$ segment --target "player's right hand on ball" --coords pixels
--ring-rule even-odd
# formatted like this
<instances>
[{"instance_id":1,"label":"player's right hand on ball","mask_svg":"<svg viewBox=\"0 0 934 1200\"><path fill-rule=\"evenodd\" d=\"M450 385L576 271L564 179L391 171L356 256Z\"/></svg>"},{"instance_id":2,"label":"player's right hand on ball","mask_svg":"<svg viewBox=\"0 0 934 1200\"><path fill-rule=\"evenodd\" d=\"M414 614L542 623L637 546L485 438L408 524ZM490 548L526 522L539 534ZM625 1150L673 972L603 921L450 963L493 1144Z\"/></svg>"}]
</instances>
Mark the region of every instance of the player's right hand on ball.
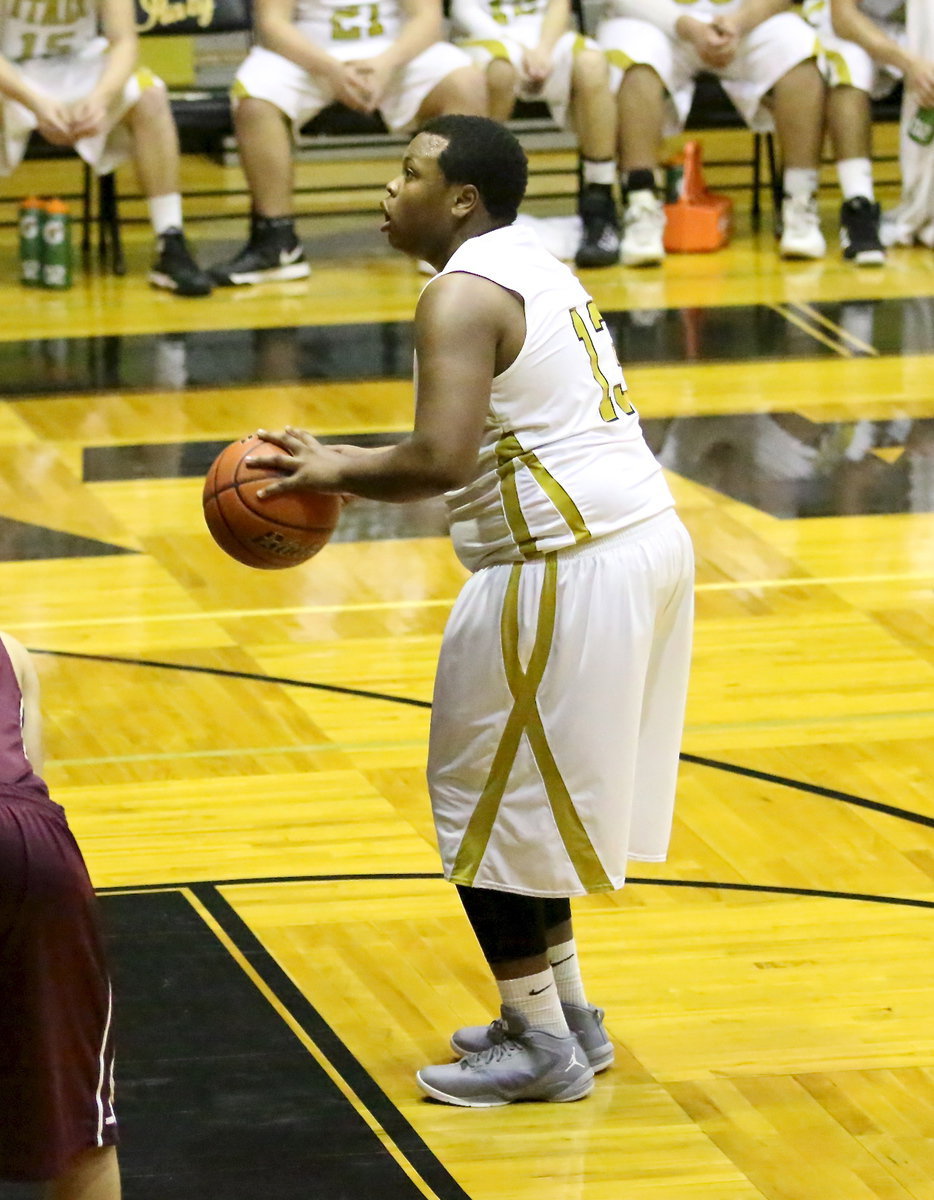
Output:
<instances>
[{"instance_id":1,"label":"player's right hand on ball","mask_svg":"<svg viewBox=\"0 0 934 1200\"><path fill-rule=\"evenodd\" d=\"M258 437L284 450L282 454L249 455L244 462L251 468L271 469L281 473L283 477L270 483L257 493L257 498L262 499L290 491L341 492L342 488L338 484L340 457L329 448L323 446L307 431L287 427L283 431L275 433L263 430L256 431Z\"/></svg>"}]
</instances>

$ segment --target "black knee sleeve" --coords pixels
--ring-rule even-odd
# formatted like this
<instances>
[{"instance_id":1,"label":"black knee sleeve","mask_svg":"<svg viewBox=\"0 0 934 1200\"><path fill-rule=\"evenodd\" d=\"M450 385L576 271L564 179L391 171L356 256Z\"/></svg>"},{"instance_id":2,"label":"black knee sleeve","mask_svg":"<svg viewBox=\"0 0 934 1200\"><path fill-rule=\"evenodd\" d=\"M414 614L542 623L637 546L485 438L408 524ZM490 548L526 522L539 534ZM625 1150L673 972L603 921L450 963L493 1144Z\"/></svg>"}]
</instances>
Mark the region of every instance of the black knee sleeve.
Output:
<instances>
[{"instance_id":1,"label":"black knee sleeve","mask_svg":"<svg viewBox=\"0 0 934 1200\"><path fill-rule=\"evenodd\" d=\"M566 898L543 898L545 929L549 930L563 923L571 920L571 908L570 899Z\"/></svg>"},{"instance_id":2,"label":"black knee sleeve","mask_svg":"<svg viewBox=\"0 0 934 1200\"><path fill-rule=\"evenodd\" d=\"M463 907L487 962L493 964L533 957L547 952L544 898L456 885Z\"/></svg>"}]
</instances>

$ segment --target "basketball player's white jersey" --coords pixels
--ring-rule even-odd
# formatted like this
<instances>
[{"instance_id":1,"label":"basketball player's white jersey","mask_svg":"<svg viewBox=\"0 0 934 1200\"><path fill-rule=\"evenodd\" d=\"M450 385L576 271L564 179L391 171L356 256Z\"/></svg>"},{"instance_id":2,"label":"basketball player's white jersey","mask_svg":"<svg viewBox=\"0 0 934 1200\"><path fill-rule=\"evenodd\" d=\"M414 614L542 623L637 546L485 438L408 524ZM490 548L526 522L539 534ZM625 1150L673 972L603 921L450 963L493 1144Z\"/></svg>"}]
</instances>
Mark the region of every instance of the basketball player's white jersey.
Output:
<instances>
[{"instance_id":1,"label":"basketball player's white jersey","mask_svg":"<svg viewBox=\"0 0 934 1200\"><path fill-rule=\"evenodd\" d=\"M0 51L7 60L18 62L74 56L94 41L98 35L96 6L93 0L1 0L0 5Z\"/></svg>"},{"instance_id":2,"label":"basketball player's white jersey","mask_svg":"<svg viewBox=\"0 0 934 1200\"><path fill-rule=\"evenodd\" d=\"M644 440L637 416L626 398L626 387L612 338L596 306L575 275L545 250L534 231L513 225L470 239L459 247L441 273L464 272L481 276L521 296L525 307L526 339L516 361L493 381L489 411L474 477L467 485L446 495L455 551L470 571L496 563L519 562L617 532L673 507L673 500L660 468Z\"/></svg>"},{"instance_id":3,"label":"basketball player's white jersey","mask_svg":"<svg viewBox=\"0 0 934 1200\"><path fill-rule=\"evenodd\" d=\"M356 42L385 38L391 41L397 37L402 26L404 13L398 0L372 0L366 3L347 4L344 0L298 0L294 12L294 22L314 44L344 43L351 47Z\"/></svg>"}]
</instances>

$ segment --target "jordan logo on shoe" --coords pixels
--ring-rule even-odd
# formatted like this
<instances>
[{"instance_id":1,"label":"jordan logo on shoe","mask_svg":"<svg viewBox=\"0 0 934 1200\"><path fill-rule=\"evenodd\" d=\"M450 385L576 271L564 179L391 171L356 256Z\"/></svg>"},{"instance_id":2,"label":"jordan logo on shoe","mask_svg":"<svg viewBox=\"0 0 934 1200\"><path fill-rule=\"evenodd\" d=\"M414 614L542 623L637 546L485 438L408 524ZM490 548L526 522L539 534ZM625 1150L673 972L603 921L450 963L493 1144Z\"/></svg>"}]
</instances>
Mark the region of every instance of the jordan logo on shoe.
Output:
<instances>
[{"instance_id":1,"label":"jordan logo on shoe","mask_svg":"<svg viewBox=\"0 0 934 1200\"><path fill-rule=\"evenodd\" d=\"M572 1050L572 1055L570 1061L565 1069L565 1072L572 1070L575 1066L583 1068L589 1065L587 1063L577 1058L578 1046L575 1046Z\"/></svg>"}]
</instances>

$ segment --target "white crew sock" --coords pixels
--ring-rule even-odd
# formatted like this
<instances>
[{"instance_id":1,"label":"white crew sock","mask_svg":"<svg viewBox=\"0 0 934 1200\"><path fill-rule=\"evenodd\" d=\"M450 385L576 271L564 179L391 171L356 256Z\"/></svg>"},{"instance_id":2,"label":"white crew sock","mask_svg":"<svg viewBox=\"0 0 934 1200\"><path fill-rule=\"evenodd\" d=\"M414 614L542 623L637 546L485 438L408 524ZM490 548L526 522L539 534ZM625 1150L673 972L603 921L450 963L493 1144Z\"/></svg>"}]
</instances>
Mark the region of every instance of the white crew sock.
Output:
<instances>
[{"instance_id":1,"label":"white crew sock","mask_svg":"<svg viewBox=\"0 0 934 1200\"><path fill-rule=\"evenodd\" d=\"M561 1002L581 1007L588 1007L588 1001L584 990L575 940L573 939L548 948L547 954L554 976L558 995Z\"/></svg>"},{"instance_id":2,"label":"white crew sock","mask_svg":"<svg viewBox=\"0 0 934 1200\"><path fill-rule=\"evenodd\" d=\"M808 202L817 193L818 178L817 169L807 168L785 168L783 175L783 187L785 195Z\"/></svg>"},{"instance_id":3,"label":"white crew sock","mask_svg":"<svg viewBox=\"0 0 934 1200\"><path fill-rule=\"evenodd\" d=\"M182 200L180 192L146 198L152 228L157 236L162 234L171 229L182 230Z\"/></svg>"},{"instance_id":4,"label":"white crew sock","mask_svg":"<svg viewBox=\"0 0 934 1200\"><path fill-rule=\"evenodd\" d=\"M613 186L616 176L616 169L614 160L592 160L582 157L582 174L584 184L599 184Z\"/></svg>"},{"instance_id":5,"label":"white crew sock","mask_svg":"<svg viewBox=\"0 0 934 1200\"><path fill-rule=\"evenodd\" d=\"M496 980L502 1004L521 1014L531 1028L548 1032L560 1036L568 1036L569 1030L565 1020L551 967L544 971L514 979Z\"/></svg>"},{"instance_id":6,"label":"white crew sock","mask_svg":"<svg viewBox=\"0 0 934 1200\"><path fill-rule=\"evenodd\" d=\"M874 189L872 169L872 164L868 158L853 158L838 161L837 166L838 177L841 191L845 201L858 197L867 197L871 202L874 198Z\"/></svg>"}]
</instances>

